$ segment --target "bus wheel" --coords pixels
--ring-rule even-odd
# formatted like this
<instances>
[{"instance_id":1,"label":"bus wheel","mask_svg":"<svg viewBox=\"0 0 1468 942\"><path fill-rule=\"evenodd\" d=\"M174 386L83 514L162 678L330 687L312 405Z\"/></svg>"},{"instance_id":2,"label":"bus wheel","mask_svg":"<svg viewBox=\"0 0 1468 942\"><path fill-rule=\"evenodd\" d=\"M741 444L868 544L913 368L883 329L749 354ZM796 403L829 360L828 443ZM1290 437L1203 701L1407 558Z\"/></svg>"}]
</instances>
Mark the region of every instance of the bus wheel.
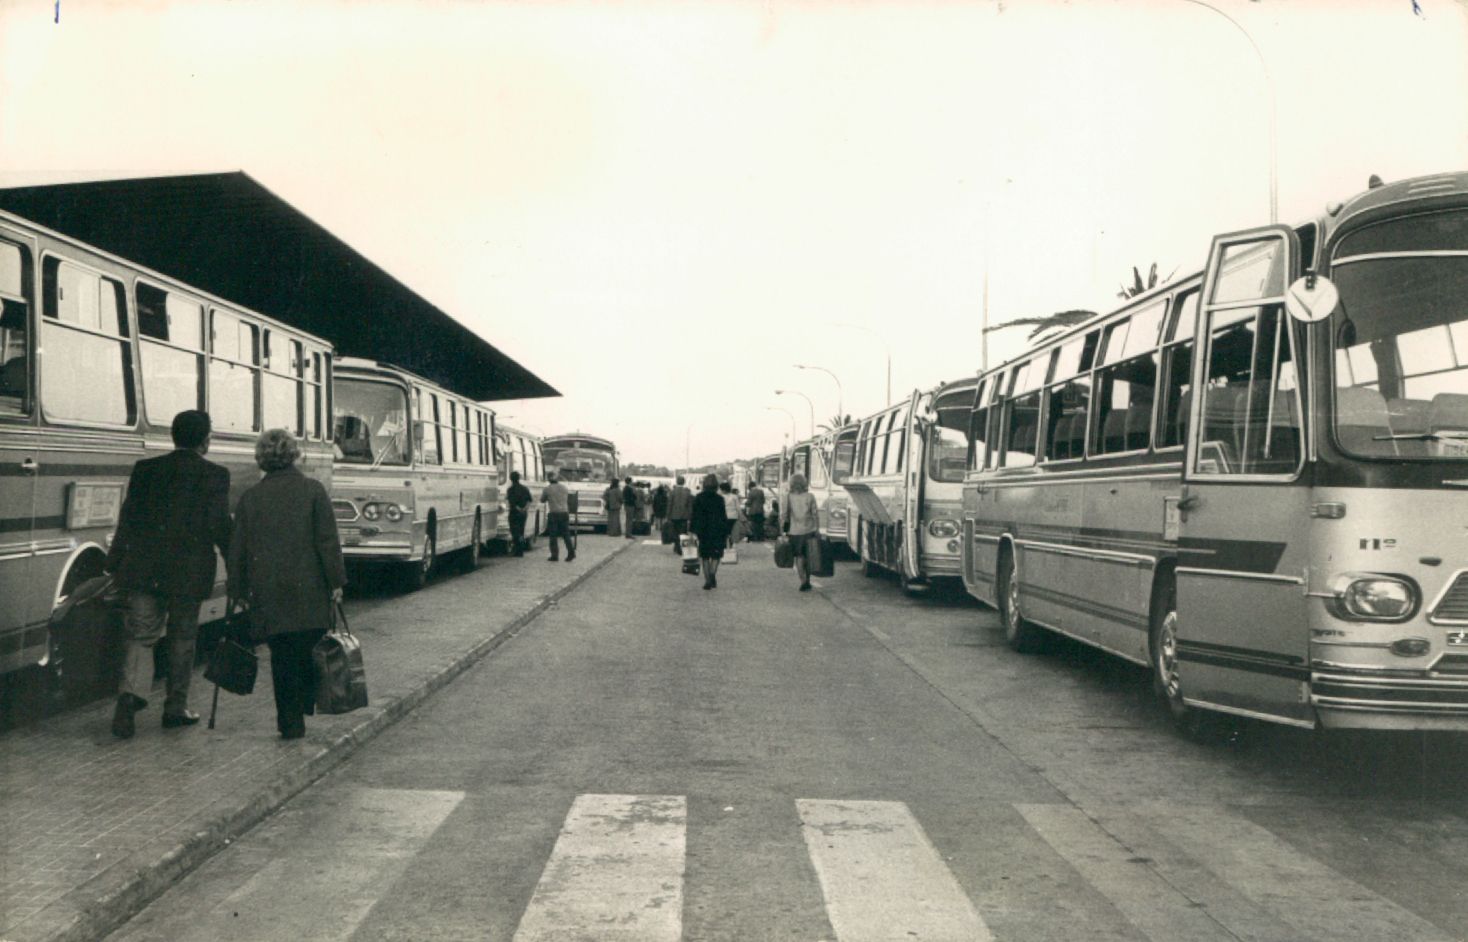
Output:
<instances>
[{"instance_id":1,"label":"bus wheel","mask_svg":"<svg viewBox=\"0 0 1468 942\"><path fill-rule=\"evenodd\" d=\"M461 569L466 573L474 572L479 567L482 549L482 529L481 518L476 514L470 545L463 551L461 558Z\"/></svg>"},{"instance_id":2,"label":"bus wheel","mask_svg":"<svg viewBox=\"0 0 1468 942\"><path fill-rule=\"evenodd\" d=\"M1000 565L998 601L1007 644L1018 653L1034 653L1040 649L1043 640L1039 629L1024 618L1021 605L1019 574L1013 551L1006 549L1001 556Z\"/></svg>"},{"instance_id":3,"label":"bus wheel","mask_svg":"<svg viewBox=\"0 0 1468 942\"><path fill-rule=\"evenodd\" d=\"M1170 717L1178 731L1188 738L1196 740L1206 737L1212 728L1205 712L1189 706L1183 701L1177 654L1179 620L1177 610L1175 586L1168 580L1159 589L1152 609L1149 642L1152 666L1152 681L1154 692L1166 707Z\"/></svg>"},{"instance_id":4,"label":"bus wheel","mask_svg":"<svg viewBox=\"0 0 1468 942\"><path fill-rule=\"evenodd\" d=\"M408 563L404 569L405 584L408 591L415 591L422 588L426 583L436 561L436 541L431 530L425 537L425 547L422 559L415 563Z\"/></svg>"}]
</instances>

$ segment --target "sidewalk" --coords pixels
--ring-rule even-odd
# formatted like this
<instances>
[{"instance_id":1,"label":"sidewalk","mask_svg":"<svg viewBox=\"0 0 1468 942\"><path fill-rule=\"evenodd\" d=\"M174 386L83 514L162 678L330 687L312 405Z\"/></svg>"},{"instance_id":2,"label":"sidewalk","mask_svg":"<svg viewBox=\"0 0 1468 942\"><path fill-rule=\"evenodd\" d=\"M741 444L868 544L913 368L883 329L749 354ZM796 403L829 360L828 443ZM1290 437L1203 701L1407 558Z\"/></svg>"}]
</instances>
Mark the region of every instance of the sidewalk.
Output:
<instances>
[{"instance_id":1,"label":"sidewalk","mask_svg":"<svg viewBox=\"0 0 1468 942\"><path fill-rule=\"evenodd\" d=\"M347 616L363 645L372 705L348 715L308 717L306 739L286 742L276 736L267 651L262 645L260 680L249 698L221 692L217 729L205 728L213 687L196 672L190 706L206 718L196 727L171 731L160 728L161 690L138 716L136 738L121 742L110 735L111 700L0 736L0 941L53 942L96 939L117 927L156 895L317 778L498 645L634 542L583 534L575 562L546 563L543 538L525 558L492 558L472 575L442 574L417 594L348 599Z\"/></svg>"}]
</instances>

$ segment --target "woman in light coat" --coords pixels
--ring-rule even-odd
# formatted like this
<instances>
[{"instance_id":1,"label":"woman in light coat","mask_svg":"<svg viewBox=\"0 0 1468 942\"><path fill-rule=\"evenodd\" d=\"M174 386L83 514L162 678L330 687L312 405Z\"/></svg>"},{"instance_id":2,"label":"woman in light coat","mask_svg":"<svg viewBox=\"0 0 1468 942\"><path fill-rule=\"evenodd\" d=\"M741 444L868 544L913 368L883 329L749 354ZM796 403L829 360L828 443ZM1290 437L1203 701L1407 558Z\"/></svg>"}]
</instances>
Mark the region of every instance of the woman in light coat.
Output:
<instances>
[{"instance_id":1,"label":"woman in light coat","mask_svg":"<svg viewBox=\"0 0 1468 942\"><path fill-rule=\"evenodd\" d=\"M305 476L295 465L301 451L294 437L285 429L271 429L260 435L255 448L256 462L266 476L242 494L236 507L228 561L228 592L231 608L238 602L247 605L254 634L264 637L269 647L278 729L283 739L296 739L305 736L304 715L314 713L315 675L310 650L332 625L333 612L347 580L337 528L327 491L319 481Z\"/></svg>"},{"instance_id":2,"label":"woman in light coat","mask_svg":"<svg viewBox=\"0 0 1468 942\"><path fill-rule=\"evenodd\" d=\"M811 542L818 537L819 529L818 509L815 497L809 493L807 482L803 475L796 473L790 477L788 497L781 507L782 530L788 535L795 557L795 567L800 580L799 591L807 591L811 589L809 573L809 555Z\"/></svg>"}]
</instances>

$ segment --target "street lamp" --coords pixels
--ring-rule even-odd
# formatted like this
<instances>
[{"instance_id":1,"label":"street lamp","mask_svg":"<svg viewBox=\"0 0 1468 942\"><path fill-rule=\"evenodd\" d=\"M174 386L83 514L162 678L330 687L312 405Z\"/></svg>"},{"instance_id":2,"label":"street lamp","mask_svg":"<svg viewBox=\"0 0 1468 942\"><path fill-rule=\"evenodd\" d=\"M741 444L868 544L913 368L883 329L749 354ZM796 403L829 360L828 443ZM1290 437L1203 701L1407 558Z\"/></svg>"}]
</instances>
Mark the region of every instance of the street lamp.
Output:
<instances>
[{"instance_id":1,"label":"street lamp","mask_svg":"<svg viewBox=\"0 0 1468 942\"><path fill-rule=\"evenodd\" d=\"M1278 218L1277 195L1277 142L1276 99L1274 85L1267 61L1252 35L1241 24L1225 11L1203 0L1185 0L1185 1L1205 8L1223 17L1245 37L1258 59L1264 74L1268 105L1268 143L1270 223L1275 224Z\"/></svg>"},{"instance_id":2,"label":"street lamp","mask_svg":"<svg viewBox=\"0 0 1468 942\"><path fill-rule=\"evenodd\" d=\"M850 328L865 332L877 338L882 344L886 353L886 405L891 405L891 368L892 360L890 347L887 343L885 336L870 328L861 325L843 322L836 322L834 326Z\"/></svg>"},{"instance_id":3,"label":"street lamp","mask_svg":"<svg viewBox=\"0 0 1468 942\"><path fill-rule=\"evenodd\" d=\"M815 370L823 372L830 376L836 384L838 389L838 400L837 421L839 425L844 422L844 411L842 403L843 397L843 391L841 383L835 373L828 369L822 367L809 365L794 364L794 368L804 370Z\"/></svg>"},{"instance_id":4,"label":"street lamp","mask_svg":"<svg viewBox=\"0 0 1468 942\"><path fill-rule=\"evenodd\" d=\"M815 420L814 419L814 408L812 400L806 395L798 391L775 389L776 395L795 395L799 396L807 401L810 412L810 425L811 437L814 437Z\"/></svg>"}]
</instances>

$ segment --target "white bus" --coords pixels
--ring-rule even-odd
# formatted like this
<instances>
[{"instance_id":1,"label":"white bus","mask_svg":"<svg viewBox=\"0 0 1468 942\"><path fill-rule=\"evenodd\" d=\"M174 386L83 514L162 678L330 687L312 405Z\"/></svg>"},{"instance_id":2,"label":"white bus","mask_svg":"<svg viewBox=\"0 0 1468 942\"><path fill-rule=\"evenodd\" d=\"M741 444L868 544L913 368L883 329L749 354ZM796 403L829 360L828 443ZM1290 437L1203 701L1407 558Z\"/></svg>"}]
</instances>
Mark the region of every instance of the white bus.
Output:
<instances>
[{"instance_id":1,"label":"white bus","mask_svg":"<svg viewBox=\"0 0 1468 942\"><path fill-rule=\"evenodd\" d=\"M502 552L512 549L511 545L507 496L512 470L521 474L521 482L532 494L532 504L528 507L524 536L526 543L533 547L535 538L543 533L546 520L546 509L540 497L547 482L540 437L500 424L497 428L500 497L498 521L493 537L497 550Z\"/></svg>"},{"instance_id":2,"label":"white bus","mask_svg":"<svg viewBox=\"0 0 1468 942\"><path fill-rule=\"evenodd\" d=\"M386 564L399 570L408 589L422 588L439 558L456 552L463 570L476 569L485 540L496 531L499 513L499 473L495 457L494 413L485 407L398 367L369 360L343 357L337 361L333 385L335 462L331 493L346 560L359 569L365 564Z\"/></svg>"},{"instance_id":3,"label":"white bus","mask_svg":"<svg viewBox=\"0 0 1468 942\"><path fill-rule=\"evenodd\" d=\"M850 515L849 496L843 486L854 470L856 446L860 425L854 422L843 427L836 433L830 452L830 489L821 513L821 533L838 548L848 546Z\"/></svg>"},{"instance_id":4,"label":"white bus","mask_svg":"<svg viewBox=\"0 0 1468 942\"><path fill-rule=\"evenodd\" d=\"M73 634L71 626L51 623L53 614L81 580L100 574L134 462L172 450L170 424L179 411L201 408L211 415L214 432L209 458L231 471L231 507L241 491L261 478L254 461L254 440L263 428L286 427L300 437L304 473L330 482L329 404L332 351L328 343L238 305L0 211L0 675L0 686L10 687L17 671L45 668L41 676L68 700L90 696L115 679L101 663L103 638ZM213 597L202 606L202 622L224 614L222 563Z\"/></svg>"},{"instance_id":5,"label":"white bus","mask_svg":"<svg viewBox=\"0 0 1468 942\"><path fill-rule=\"evenodd\" d=\"M974 414L975 443L964 487L964 579L972 594L999 607L1011 646L1031 651L1044 627L1150 667L1155 687L1179 723L1190 728L1209 710L1300 726L1468 730L1468 534L1461 520L1468 481L1468 282L1468 174L1451 174L1376 187L1299 228L1273 226L1216 237L1203 274L1153 291L986 374Z\"/></svg>"},{"instance_id":6,"label":"white bus","mask_svg":"<svg viewBox=\"0 0 1468 942\"><path fill-rule=\"evenodd\" d=\"M572 518L574 527L605 530L608 523L603 494L609 484L619 480L619 457L616 447L610 440L579 432L548 437L541 442L546 468L557 471L561 481L566 484L577 502Z\"/></svg>"},{"instance_id":7,"label":"white bus","mask_svg":"<svg viewBox=\"0 0 1468 942\"><path fill-rule=\"evenodd\" d=\"M855 470L846 478L845 487L851 502L851 543L861 560L863 573L870 576L884 570L896 573L908 590L937 579L960 577L960 517L969 428L977 380L967 379L913 394L906 400L860 422L856 442Z\"/></svg>"}]
</instances>

